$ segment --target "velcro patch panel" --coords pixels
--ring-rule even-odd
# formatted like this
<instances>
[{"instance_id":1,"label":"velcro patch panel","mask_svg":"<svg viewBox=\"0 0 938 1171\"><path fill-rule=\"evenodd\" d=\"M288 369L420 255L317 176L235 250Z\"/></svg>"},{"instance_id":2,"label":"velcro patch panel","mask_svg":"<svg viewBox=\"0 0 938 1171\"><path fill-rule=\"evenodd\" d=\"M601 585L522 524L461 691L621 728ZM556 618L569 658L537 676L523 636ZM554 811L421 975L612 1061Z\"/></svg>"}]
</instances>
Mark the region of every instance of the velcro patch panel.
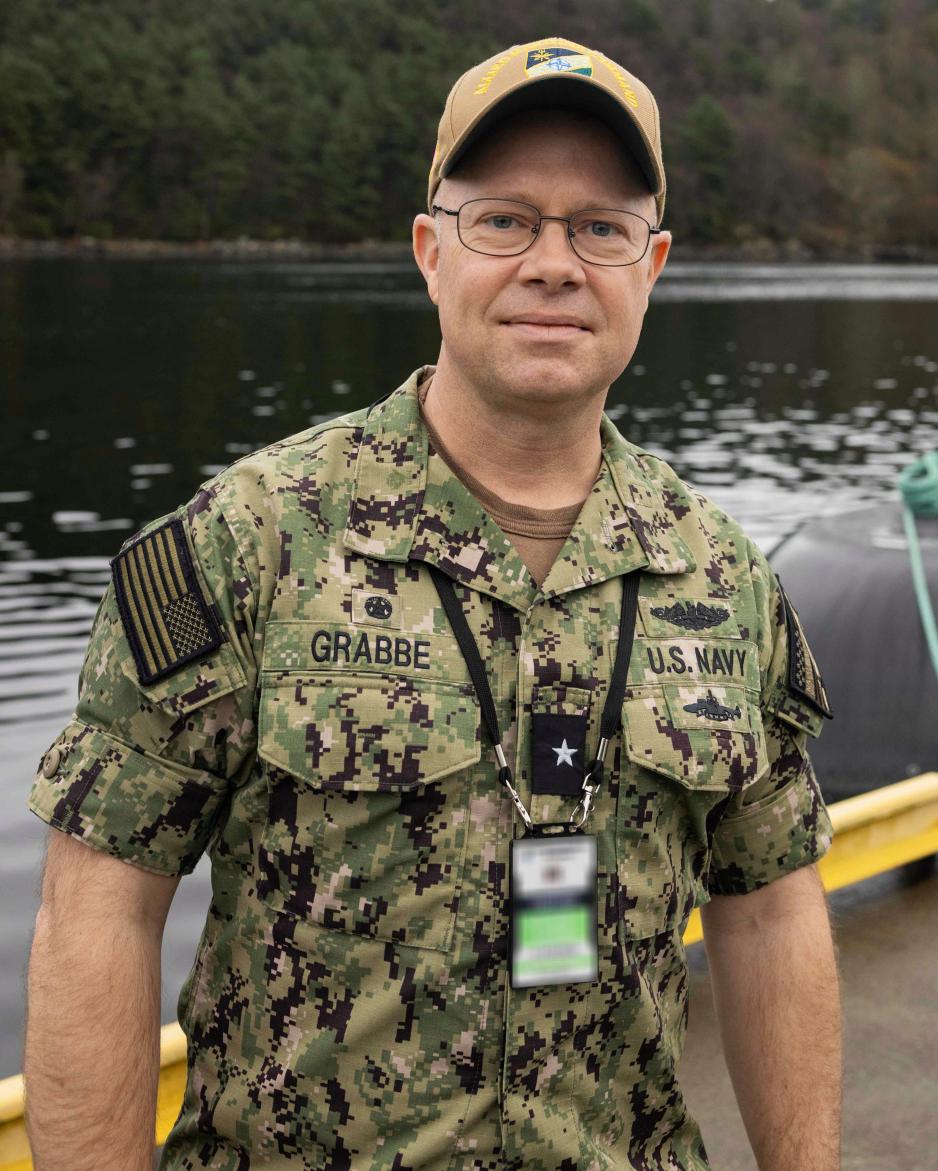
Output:
<instances>
[{"instance_id":1,"label":"velcro patch panel","mask_svg":"<svg viewBox=\"0 0 938 1171\"><path fill-rule=\"evenodd\" d=\"M803 699L829 719L832 715L827 694L815 660L806 639L799 616L779 581L779 586L785 609L789 653L788 690Z\"/></svg>"},{"instance_id":2,"label":"velcro patch panel","mask_svg":"<svg viewBox=\"0 0 938 1171\"><path fill-rule=\"evenodd\" d=\"M187 663L205 655L221 646L222 635L217 619L198 582L181 520L176 517L148 533L121 551L110 563L119 611L141 684L148 685L170 674Z\"/></svg>"}]
</instances>

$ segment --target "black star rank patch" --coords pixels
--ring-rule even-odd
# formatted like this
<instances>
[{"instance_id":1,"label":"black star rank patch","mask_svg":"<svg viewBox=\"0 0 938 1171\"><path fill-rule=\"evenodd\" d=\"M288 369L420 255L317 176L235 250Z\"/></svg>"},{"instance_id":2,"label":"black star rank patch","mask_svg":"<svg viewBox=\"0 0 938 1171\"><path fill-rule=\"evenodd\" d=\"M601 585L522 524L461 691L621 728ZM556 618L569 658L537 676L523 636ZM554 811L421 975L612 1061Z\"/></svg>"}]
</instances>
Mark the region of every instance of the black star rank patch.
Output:
<instances>
[{"instance_id":1,"label":"black star rank patch","mask_svg":"<svg viewBox=\"0 0 938 1171\"><path fill-rule=\"evenodd\" d=\"M199 584L181 521L177 516L124 548L110 563L119 611L141 684L148 685L170 674L185 664L218 648L223 640L217 619Z\"/></svg>"},{"instance_id":2,"label":"black star rank patch","mask_svg":"<svg viewBox=\"0 0 938 1171\"><path fill-rule=\"evenodd\" d=\"M532 792L540 794L565 795L573 796L581 793L584 776L587 717L581 716L535 713L532 718Z\"/></svg>"},{"instance_id":3,"label":"black star rank patch","mask_svg":"<svg viewBox=\"0 0 938 1171\"><path fill-rule=\"evenodd\" d=\"M779 588L784 605L789 651L788 678L787 682L789 691L808 702L813 708L828 718L833 718L825 688L815 660L806 639L799 616L779 581Z\"/></svg>"}]
</instances>

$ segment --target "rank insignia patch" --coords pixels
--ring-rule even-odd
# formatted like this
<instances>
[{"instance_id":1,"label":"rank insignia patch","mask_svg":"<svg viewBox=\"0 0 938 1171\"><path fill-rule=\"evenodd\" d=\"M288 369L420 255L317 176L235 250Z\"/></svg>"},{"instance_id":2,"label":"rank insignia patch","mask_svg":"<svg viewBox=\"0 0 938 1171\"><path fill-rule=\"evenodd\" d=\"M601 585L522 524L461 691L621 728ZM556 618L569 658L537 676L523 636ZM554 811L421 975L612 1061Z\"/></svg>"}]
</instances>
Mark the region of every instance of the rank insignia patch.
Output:
<instances>
[{"instance_id":1,"label":"rank insignia patch","mask_svg":"<svg viewBox=\"0 0 938 1171\"><path fill-rule=\"evenodd\" d=\"M580 74L586 76L592 76L592 65L589 57L572 49L560 46L554 47L542 47L528 52L525 70L528 77L538 77L563 72Z\"/></svg>"},{"instance_id":2,"label":"rank insignia patch","mask_svg":"<svg viewBox=\"0 0 938 1171\"><path fill-rule=\"evenodd\" d=\"M370 596L365 600L364 607L365 611L370 617L378 619L389 619L394 611L391 602L385 597L379 595Z\"/></svg>"},{"instance_id":3,"label":"rank insignia patch","mask_svg":"<svg viewBox=\"0 0 938 1171\"><path fill-rule=\"evenodd\" d=\"M532 792L538 794L577 795L581 793L585 768L586 716L535 713L532 718Z\"/></svg>"},{"instance_id":4,"label":"rank insignia patch","mask_svg":"<svg viewBox=\"0 0 938 1171\"><path fill-rule=\"evenodd\" d=\"M222 643L222 635L216 618L199 585L180 519L175 518L123 549L110 563L119 611L141 684L148 685L170 674L183 665L216 649Z\"/></svg>"},{"instance_id":5,"label":"rank insignia patch","mask_svg":"<svg viewBox=\"0 0 938 1171\"><path fill-rule=\"evenodd\" d=\"M825 688L815 660L808 645L799 616L779 582L779 588L784 605L789 651L788 684L789 690L807 701L818 711L828 718L833 718Z\"/></svg>"}]
</instances>

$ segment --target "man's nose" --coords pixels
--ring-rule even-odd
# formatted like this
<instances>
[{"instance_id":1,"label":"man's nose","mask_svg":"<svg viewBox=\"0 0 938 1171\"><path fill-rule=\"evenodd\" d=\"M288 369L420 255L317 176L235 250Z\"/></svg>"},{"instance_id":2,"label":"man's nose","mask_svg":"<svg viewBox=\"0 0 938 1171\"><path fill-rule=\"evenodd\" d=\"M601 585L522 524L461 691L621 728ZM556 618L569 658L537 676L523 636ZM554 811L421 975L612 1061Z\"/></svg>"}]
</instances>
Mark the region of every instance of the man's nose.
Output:
<instances>
[{"instance_id":1,"label":"man's nose","mask_svg":"<svg viewBox=\"0 0 938 1171\"><path fill-rule=\"evenodd\" d=\"M536 238L522 255L524 274L530 278L582 281L586 279L585 266L572 247L569 235L569 224L562 219L542 217Z\"/></svg>"}]
</instances>

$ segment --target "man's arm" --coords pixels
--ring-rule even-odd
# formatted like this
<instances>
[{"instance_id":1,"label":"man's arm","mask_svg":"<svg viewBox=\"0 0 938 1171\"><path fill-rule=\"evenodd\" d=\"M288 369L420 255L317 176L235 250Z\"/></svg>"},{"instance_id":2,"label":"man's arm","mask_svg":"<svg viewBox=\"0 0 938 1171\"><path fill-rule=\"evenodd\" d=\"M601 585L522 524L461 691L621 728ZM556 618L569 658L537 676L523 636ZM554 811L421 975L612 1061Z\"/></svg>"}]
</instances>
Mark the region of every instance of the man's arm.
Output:
<instances>
[{"instance_id":1,"label":"man's arm","mask_svg":"<svg viewBox=\"0 0 938 1171\"><path fill-rule=\"evenodd\" d=\"M160 949L165 919L180 878L151 873L93 849L60 830L50 830L41 904L30 954L24 1068L27 1130L36 1171L150 1171L153 1162L156 1096L159 1070Z\"/></svg>"},{"instance_id":2,"label":"man's arm","mask_svg":"<svg viewBox=\"0 0 938 1171\"><path fill-rule=\"evenodd\" d=\"M716 1012L730 1076L759 1171L840 1171L842 1079L842 1029L836 954L824 891L815 865L807 865L745 895L714 895L701 911Z\"/></svg>"}]
</instances>

